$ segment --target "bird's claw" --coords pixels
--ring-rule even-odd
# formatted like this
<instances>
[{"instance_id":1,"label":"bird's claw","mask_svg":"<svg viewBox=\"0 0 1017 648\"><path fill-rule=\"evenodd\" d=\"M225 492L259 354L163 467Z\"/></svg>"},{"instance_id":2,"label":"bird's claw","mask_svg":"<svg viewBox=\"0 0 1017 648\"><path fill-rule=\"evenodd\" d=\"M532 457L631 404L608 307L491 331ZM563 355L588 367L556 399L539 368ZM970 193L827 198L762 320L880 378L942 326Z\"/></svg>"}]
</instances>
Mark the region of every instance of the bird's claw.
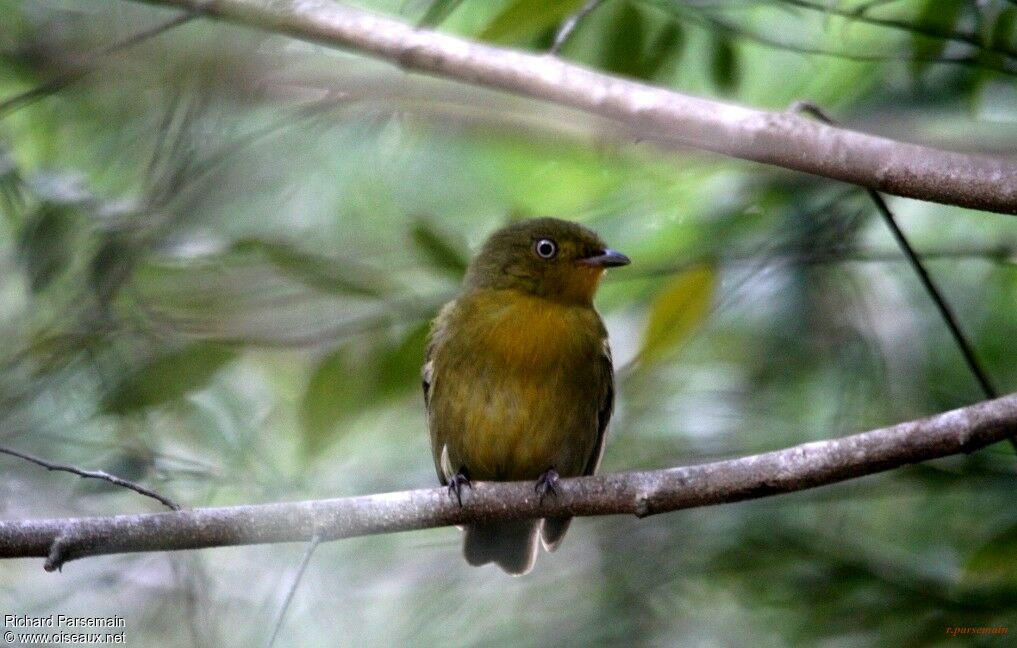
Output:
<instances>
[{"instance_id":1,"label":"bird's claw","mask_svg":"<svg viewBox=\"0 0 1017 648\"><path fill-rule=\"evenodd\" d=\"M469 478L467 470L463 467L449 480L448 487L448 494L450 498L455 498L461 508L462 505L462 490L464 486L472 490L472 484Z\"/></svg>"},{"instance_id":2,"label":"bird's claw","mask_svg":"<svg viewBox=\"0 0 1017 648\"><path fill-rule=\"evenodd\" d=\"M559 492L557 487L560 477L556 470L552 467L538 477L534 489L539 495L539 500L541 504L548 493L557 496Z\"/></svg>"}]
</instances>

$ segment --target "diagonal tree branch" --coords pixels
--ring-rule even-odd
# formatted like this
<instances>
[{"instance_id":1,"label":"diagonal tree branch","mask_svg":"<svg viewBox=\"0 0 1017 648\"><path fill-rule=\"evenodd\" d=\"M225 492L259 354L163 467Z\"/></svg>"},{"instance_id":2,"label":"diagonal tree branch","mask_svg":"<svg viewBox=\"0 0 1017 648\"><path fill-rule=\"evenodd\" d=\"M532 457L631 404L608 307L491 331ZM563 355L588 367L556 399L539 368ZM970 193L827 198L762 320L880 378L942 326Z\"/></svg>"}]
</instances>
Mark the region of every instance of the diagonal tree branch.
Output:
<instances>
[{"instance_id":1,"label":"diagonal tree branch","mask_svg":"<svg viewBox=\"0 0 1017 648\"><path fill-rule=\"evenodd\" d=\"M930 417L835 440L815 442L757 455L687 467L562 479L557 496L540 499L529 482L477 483L461 508L440 488L325 500L199 509L167 513L83 518L0 521L0 559L44 557L46 570L58 569L67 561L88 556L132 552L180 550L237 545L337 539L499 519L620 514L649 515L804 490L931 459L975 450L1005 439L1017 428L1017 393Z\"/></svg>"},{"instance_id":2,"label":"diagonal tree branch","mask_svg":"<svg viewBox=\"0 0 1017 648\"><path fill-rule=\"evenodd\" d=\"M796 114L766 112L686 95L593 71L546 55L537 55L473 42L324 0L142 0L150 4L178 7L244 25L373 56L408 69L498 89L575 108L619 122L643 138L667 145L684 145L831 178L896 195L1002 213L1017 214L1017 161L951 152L870 135L819 123Z\"/></svg>"}]
</instances>

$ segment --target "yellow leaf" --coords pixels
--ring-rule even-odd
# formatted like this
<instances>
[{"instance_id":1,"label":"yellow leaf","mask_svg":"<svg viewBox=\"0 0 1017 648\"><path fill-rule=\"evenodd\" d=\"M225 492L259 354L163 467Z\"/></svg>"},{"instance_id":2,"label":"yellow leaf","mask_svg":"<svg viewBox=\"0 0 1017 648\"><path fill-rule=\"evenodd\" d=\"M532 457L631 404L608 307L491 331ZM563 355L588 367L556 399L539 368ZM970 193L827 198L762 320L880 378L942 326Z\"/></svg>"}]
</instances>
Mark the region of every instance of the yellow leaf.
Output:
<instances>
[{"instance_id":1,"label":"yellow leaf","mask_svg":"<svg viewBox=\"0 0 1017 648\"><path fill-rule=\"evenodd\" d=\"M678 275L657 295L651 309L639 357L641 361L648 362L659 360L686 340L708 315L716 282L716 271L710 266L696 266Z\"/></svg>"}]
</instances>

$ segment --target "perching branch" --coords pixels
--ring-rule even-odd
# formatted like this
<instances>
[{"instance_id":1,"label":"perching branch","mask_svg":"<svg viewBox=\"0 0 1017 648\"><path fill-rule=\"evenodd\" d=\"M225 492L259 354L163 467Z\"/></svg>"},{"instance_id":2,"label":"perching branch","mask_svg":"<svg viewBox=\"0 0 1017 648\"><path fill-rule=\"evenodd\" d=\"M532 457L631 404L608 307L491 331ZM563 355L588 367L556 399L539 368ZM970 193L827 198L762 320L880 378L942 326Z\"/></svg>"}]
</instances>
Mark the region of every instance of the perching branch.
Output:
<instances>
[{"instance_id":1,"label":"perching branch","mask_svg":"<svg viewBox=\"0 0 1017 648\"><path fill-rule=\"evenodd\" d=\"M84 470L73 466L53 463L25 453L0 446L0 453L16 457L45 468L50 471L59 471L71 473L80 477L102 480L119 487L125 488L156 500L172 510L180 510L180 506L173 501L161 495L154 491L134 482L103 471Z\"/></svg>"},{"instance_id":2,"label":"perching branch","mask_svg":"<svg viewBox=\"0 0 1017 648\"><path fill-rule=\"evenodd\" d=\"M808 443L779 451L693 466L565 479L560 482L558 495L541 501L530 482L476 483L461 508L440 488L324 500L198 509L167 513L62 519L0 521L0 558L46 557L45 569L53 571L72 559L115 553L195 549L221 546L336 539L501 519L620 514L649 515L804 490L931 459L979 449L1009 437L1017 427L1017 393L923 419L834 440Z\"/></svg>"},{"instance_id":3,"label":"perching branch","mask_svg":"<svg viewBox=\"0 0 1017 648\"><path fill-rule=\"evenodd\" d=\"M1017 214L1017 161L951 152L874 136L815 122L795 114L766 112L677 93L665 89L607 75L545 55L538 55L477 43L324 0L140 0L152 4L182 8L240 24L370 55L408 69L502 90L579 109L618 122L640 138L668 145L684 145L835 179L896 195L1004 213Z\"/></svg>"}]
</instances>

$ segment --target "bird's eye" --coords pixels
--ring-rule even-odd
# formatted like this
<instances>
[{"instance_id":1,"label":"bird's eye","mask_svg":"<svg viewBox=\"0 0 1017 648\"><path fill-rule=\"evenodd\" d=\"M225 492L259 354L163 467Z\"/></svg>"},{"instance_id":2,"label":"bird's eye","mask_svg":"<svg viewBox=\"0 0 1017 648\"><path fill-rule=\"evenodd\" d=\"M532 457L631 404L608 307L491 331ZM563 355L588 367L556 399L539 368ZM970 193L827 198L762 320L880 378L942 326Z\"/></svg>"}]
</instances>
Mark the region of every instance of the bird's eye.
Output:
<instances>
[{"instance_id":1,"label":"bird's eye","mask_svg":"<svg viewBox=\"0 0 1017 648\"><path fill-rule=\"evenodd\" d=\"M534 248L535 253L541 258L546 259L551 259L557 254L558 248L556 243L550 239L540 239L535 243Z\"/></svg>"}]
</instances>

